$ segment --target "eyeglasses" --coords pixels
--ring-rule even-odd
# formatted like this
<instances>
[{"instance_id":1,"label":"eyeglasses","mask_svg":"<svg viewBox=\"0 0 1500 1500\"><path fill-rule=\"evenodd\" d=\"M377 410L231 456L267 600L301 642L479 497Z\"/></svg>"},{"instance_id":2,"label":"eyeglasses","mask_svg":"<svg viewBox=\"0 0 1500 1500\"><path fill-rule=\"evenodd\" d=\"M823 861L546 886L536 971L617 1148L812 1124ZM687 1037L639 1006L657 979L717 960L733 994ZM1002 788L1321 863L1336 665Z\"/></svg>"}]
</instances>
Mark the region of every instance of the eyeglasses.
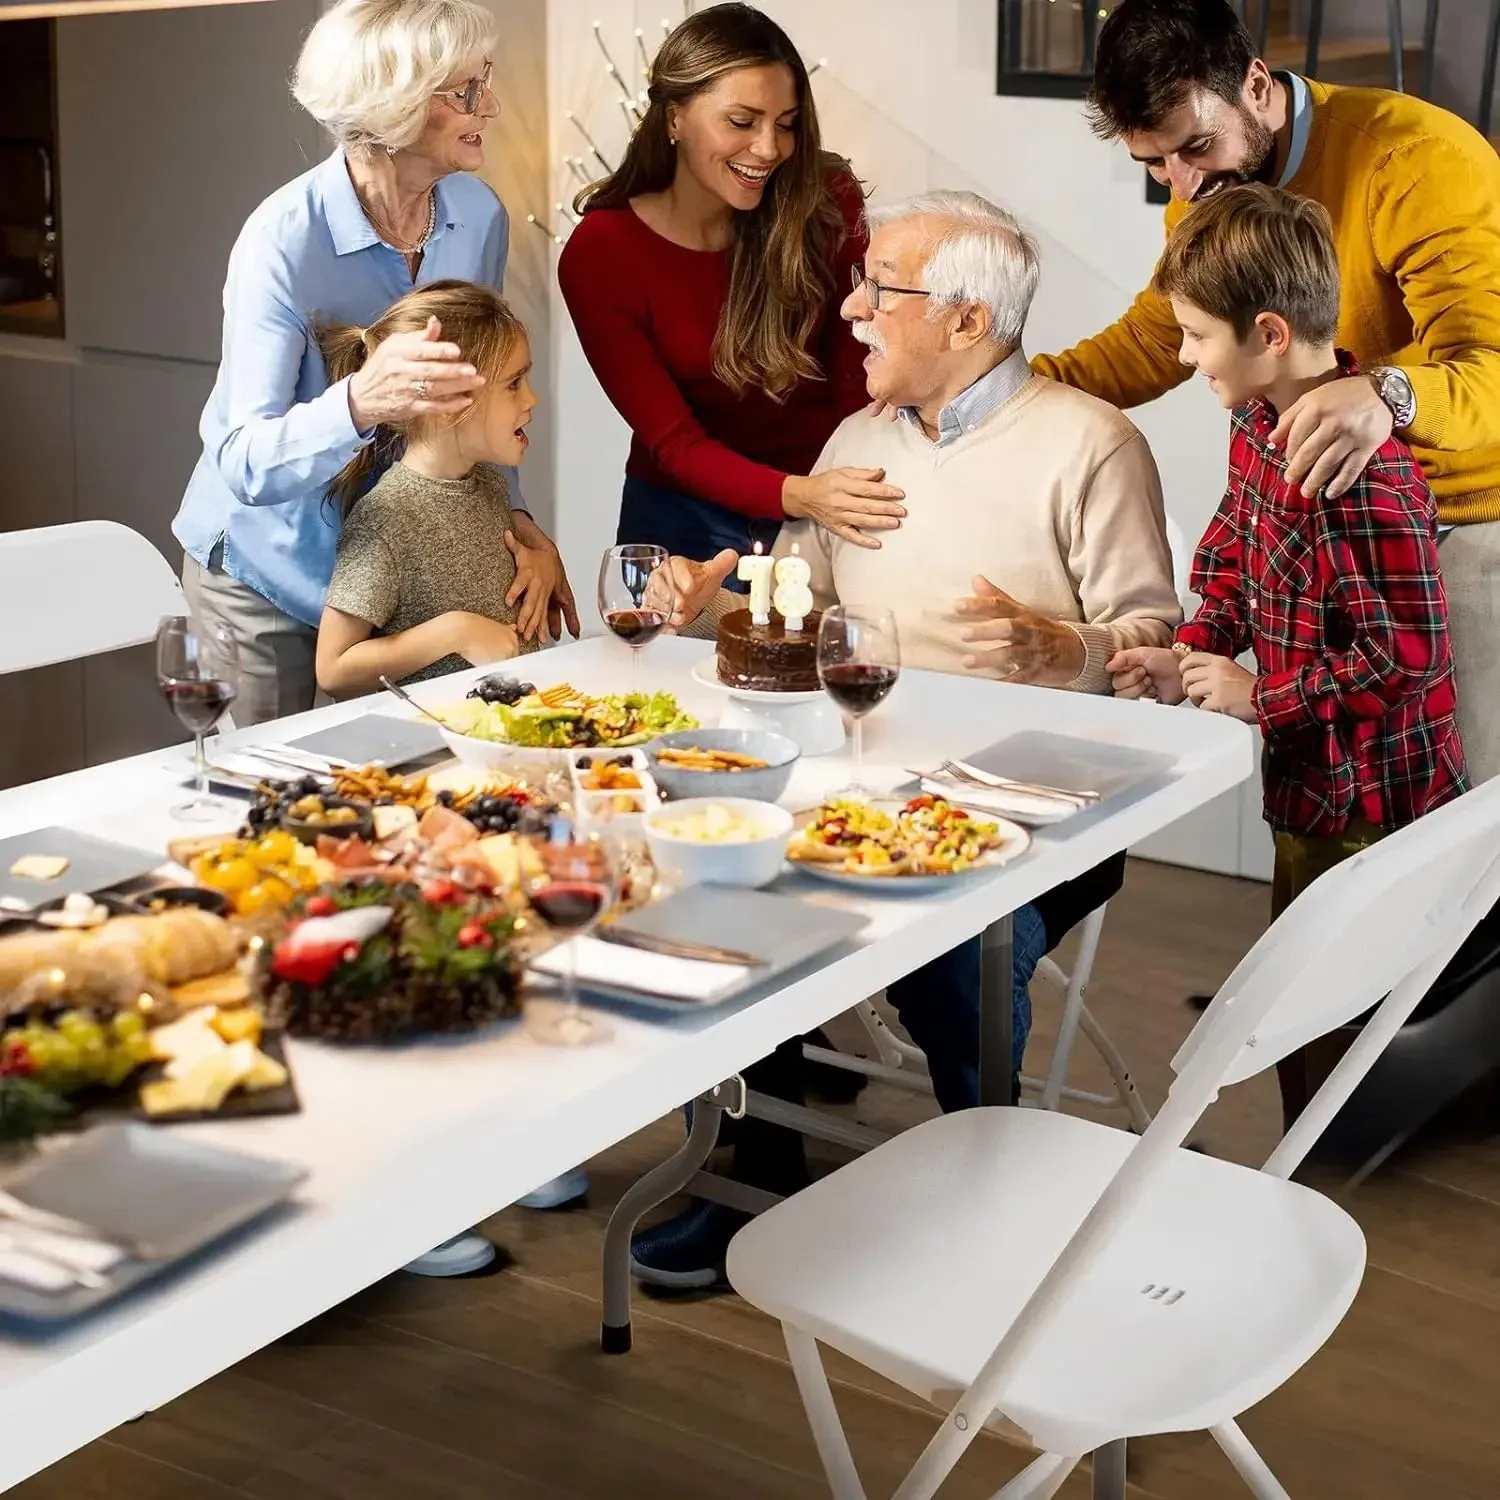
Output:
<instances>
[{"instance_id":1,"label":"eyeglasses","mask_svg":"<svg viewBox=\"0 0 1500 1500\"><path fill-rule=\"evenodd\" d=\"M490 87L492 71L492 63L486 62L482 75L468 79L461 89L437 91L434 96L448 101L459 111L470 116L476 112L483 97Z\"/></svg>"},{"instance_id":2,"label":"eyeglasses","mask_svg":"<svg viewBox=\"0 0 1500 1500\"><path fill-rule=\"evenodd\" d=\"M880 311L882 295L914 295L926 297L932 295L926 289L903 288L881 284L870 277L859 266L852 266L851 271L852 286L856 292L864 288L871 311Z\"/></svg>"}]
</instances>

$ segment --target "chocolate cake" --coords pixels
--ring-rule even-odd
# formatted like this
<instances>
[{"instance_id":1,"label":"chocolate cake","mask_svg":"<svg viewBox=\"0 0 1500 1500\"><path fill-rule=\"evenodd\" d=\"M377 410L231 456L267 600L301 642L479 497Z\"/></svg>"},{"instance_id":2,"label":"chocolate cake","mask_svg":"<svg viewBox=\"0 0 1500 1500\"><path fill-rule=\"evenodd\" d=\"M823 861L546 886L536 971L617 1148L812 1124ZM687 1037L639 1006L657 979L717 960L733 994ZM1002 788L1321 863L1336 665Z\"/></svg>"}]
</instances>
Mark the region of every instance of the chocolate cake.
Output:
<instances>
[{"instance_id":1,"label":"chocolate cake","mask_svg":"<svg viewBox=\"0 0 1500 1500\"><path fill-rule=\"evenodd\" d=\"M719 623L717 634L717 676L725 684L760 691L802 692L819 690L817 668L817 642L820 614L815 610L806 617L801 630L788 634L782 616L773 613L767 625L754 624L748 608L728 613Z\"/></svg>"}]
</instances>

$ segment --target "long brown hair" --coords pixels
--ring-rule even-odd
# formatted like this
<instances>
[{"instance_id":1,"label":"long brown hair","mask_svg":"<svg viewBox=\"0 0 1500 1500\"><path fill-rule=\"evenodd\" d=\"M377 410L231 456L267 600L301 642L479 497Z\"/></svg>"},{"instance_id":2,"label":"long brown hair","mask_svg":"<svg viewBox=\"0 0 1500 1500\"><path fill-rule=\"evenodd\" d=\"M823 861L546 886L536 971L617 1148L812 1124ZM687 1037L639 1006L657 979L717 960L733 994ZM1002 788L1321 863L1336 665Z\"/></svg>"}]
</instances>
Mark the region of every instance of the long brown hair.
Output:
<instances>
[{"instance_id":1,"label":"long brown hair","mask_svg":"<svg viewBox=\"0 0 1500 1500\"><path fill-rule=\"evenodd\" d=\"M799 381L821 379L824 373L808 346L828 297L833 293L831 262L848 229L830 185L831 174L847 163L822 148L816 109L805 64L785 32L762 12L744 3L717 4L688 17L668 35L652 65L647 109L618 168L610 177L578 194L575 210L628 207L632 198L665 190L674 181L677 155L669 139L668 114L710 88L725 74L746 68L785 65L793 76L798 109L794 154L774 171L759 207L736 215L730 290L715 337L713 372L736 395L753 386L782 401Z\"/></svg>"},{"instance_id":2,"label":"long brown hair","mask_svg":"<svg viewBox=\"0 0 1500 1500\"><path fill-rule=\"evenodd\" d=\"M465 360L490 382L496 380L519 339L525 336L525 327L495 288L458 280L438 280L407 293L369 327L327 323L316 332L331 385L361 370L373 348L395 333L423 332L432 316L440 320L443 341L457 343ZM330 483L326 494L345 514L377 474L399 457L407 442L434 425L456 427L476 410L477 402L458 414L415 418L411 422L380 424L373 441L362 448Z\"/></svg>"}]
</instances>

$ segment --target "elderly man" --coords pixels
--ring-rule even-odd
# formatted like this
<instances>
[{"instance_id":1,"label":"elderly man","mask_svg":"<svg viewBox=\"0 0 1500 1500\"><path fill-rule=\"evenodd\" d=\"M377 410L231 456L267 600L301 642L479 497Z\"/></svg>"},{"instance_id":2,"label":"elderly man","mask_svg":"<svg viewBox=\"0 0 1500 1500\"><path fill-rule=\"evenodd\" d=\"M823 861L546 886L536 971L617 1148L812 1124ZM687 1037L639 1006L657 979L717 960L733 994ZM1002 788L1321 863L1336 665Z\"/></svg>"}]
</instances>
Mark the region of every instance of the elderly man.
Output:
<instances>
[{"instance_id":1,"label":"elderly man","mask_svg":"<svg viewBox=\"0 0 1500 1500\"><path fill-rule=\"evenodd\" d=\"M1158 473L1145 439L1115 407L1031 373L1020 339L1039 275L1036 248L1010 215L974 194L945 191L873 212L865 268L842 311L865 346L868 392L889 410L858 412L836 430L816 466L876 468L904 492L908 517L873 548L857 546L804 521L784 526L774 550L780 557L796 546L811 565L815 604L879 599L897 615L904 662L911 667L1097 692L1110 690L1104 663L1121 646L1168 643L1181 612L1172 581ZM927 1059L939 1105L949 1111L978 1103L979 942L975 939L890 987L888 997ZM1018 910L1014 923L1017 1066L1029 1024L1027 986L1039 957L1121 885L1122 857ZM711 1285L738 1220L723 1209L704 1204L636 1238L635 1274L660 1286ZM735 1175L782 1194L805 1181L800 1138L747 1120L736 1143ZM735 554L723 553L707 565L676 559L682 603L674 623L687 634L711 634L723 612L743 606L743 597L720 590ZM756 1088L796 1098L800 1089L795 1046L757 1068Z\"/></svg>"}]
</instances>

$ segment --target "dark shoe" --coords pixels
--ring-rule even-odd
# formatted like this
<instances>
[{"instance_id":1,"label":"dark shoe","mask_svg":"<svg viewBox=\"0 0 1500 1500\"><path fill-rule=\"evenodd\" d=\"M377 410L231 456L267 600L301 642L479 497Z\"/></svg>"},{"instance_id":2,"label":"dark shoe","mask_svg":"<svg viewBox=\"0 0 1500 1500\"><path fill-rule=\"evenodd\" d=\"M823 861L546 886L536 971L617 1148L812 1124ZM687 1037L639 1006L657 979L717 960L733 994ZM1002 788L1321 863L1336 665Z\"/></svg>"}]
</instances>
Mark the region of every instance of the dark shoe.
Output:
<instances>
[{"instance_id":1,"label":"dark shoe","mask_svg":"<svg viewBox=\"0 0 1500 1500\"><path fill-rule=\"evenodd\" d=\"M702 1290L724 1284L726 1251L735 1233L749 1221L749 1215L700 1200L675 1217L634 1235L631 1246L631 1270L634 1278L649 1286L677 1291Z\"/></svg>"},{"instance_id":2,"label":"dark shoe","mask_svg":"<svg viewBox=\"0 0 1500 1500\"><path fill-rule=\"evenodd\" d=\"M862 1074L830 1065L821 1061L803 1060L805 1094L809 1099L832 1105L845 1105L853 1103L867 1084L868 1078ZM828 1050L835 1050L826 1035L819 1029L805 1035L800 1040Z\"/></svg>"}]
</instances>

